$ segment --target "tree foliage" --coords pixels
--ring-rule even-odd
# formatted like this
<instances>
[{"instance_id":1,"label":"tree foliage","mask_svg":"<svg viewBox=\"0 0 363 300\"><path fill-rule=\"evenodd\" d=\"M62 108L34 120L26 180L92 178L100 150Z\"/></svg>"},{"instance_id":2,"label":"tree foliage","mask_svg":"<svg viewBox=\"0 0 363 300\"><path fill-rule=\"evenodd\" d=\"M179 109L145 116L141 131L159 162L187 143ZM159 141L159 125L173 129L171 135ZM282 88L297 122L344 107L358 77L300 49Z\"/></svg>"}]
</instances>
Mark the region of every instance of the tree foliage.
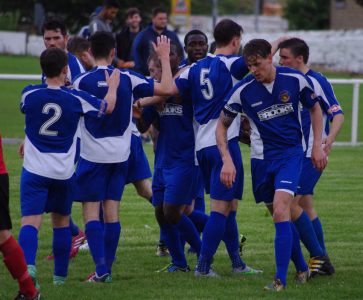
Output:
<instances>
[{"instance_id":1,"label":"tree foliage","mask_svg":"<svg viewBox=\"0 0 363 300\"><path fill-rule=\"evenodd\" d=\"M324 0L288 0L285 10L285 16L289 22L290 29L295 30L306 30L327 29L329 28L330 12L330 1Z\"/></svg>"}]
</instances>

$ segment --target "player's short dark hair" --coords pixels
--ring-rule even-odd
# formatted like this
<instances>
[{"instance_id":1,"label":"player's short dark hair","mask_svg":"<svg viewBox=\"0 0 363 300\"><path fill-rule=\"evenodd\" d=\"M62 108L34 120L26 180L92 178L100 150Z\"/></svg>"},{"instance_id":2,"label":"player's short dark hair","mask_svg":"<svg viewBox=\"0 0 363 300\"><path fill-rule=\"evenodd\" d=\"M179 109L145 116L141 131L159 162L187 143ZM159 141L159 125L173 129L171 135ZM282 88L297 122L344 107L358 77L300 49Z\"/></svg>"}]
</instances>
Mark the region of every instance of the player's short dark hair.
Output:
<instances>
[{"instance_id":1,"label":"player's short dark hair","mask_svg":"<svg viewBox=\"0 0 363 300\"><path fill-rule=\"evenodd\" d=\"M91 36L89 40L91 45L91 50L94 57L95 58L107 58L109 55L112 49L114 49L116 45L115 40L111 32L98 31Z\"/></svg>"},{"instance_id":2,"label":"player's short dark hair","mask_svg":"<svg viewBox=\"0 0 363 300\"><path fill-rule=\"evenodd\" d=\"M85 51L88 51L90 48L90 42L86 39L82 37L75 36L75 37L70 38L67 43L67 49L70 53L75 54L80 54Z\"/></svg>"},{"instance_id":3,"label":"player's short dark hair","mask_svg":"<svg viewBox=\"0 0 363 300\"><path fill-rule=\"evenodd\" d=\"M65 24L61 21L57 19L49 19L43 24L42 29L42 35L44 35L44 32L50 30L51 30L55 31L60 30L62 35L65 36L67 35L67 30Z\"/></svg>"},{"instance_id":4,"label":"player's short dark hair","mask_svg":"<svg viewBox=\"0 0 363 300\"><path fill-rule=\"evenodd\" d=\"M103 1L103 5L104 7L113 8L120 8L120 4L119 1L115 0L105 0Z\"/></svg>"},{"instance_id":5,"label":"player's short dark hair","mask_svg":"<svg viewBox=\"0 0 363 300\"><path fill-rule=\"evenodd\" d=\"M132 17L137 14L140 15L141 15L141 14L139 9L135 7L130 7L132 8L128 8L125 13L126 18Z\"/></svg>"},{"instance_id":6,"label":"player's short dark hair","mask_svg":"<svg viewBox=\"0 0 363 300\"><path fill-rule=\"evenodd\" d=\"M62 70L68 63L68 57L65 51L61 49L52 47L45 50L41 53L40 59L40 63L42 71L47 78L52 78L56 77L60 75Z\"/></svg>"},{"instance_id":7,"label":"player's short dark hair","mask_svg":"<svg viewBox=\"0 0 363 300\"><path fill-rule=\"evenodd\" d=\"M222 47L228 45L234 37L240 37L243 32L243 30L242 26L241 26L235 22L229 19L222 19L216 26L213 33L217 48L218 47Z\"/></svg>"},{"instance_id":8,"label":"player's short dark hair","mask_svg":"<svg viewBox=\"0 0 363 300\"><path fill-rule=\"evenodd\" d=\"M152 9L152 17L155 17L157 14L162 13L166 13L167 15L167 11L163 6L159 6Z\"/></svg>"},{"instance_id":9,"label":"player's short dark hair","mask_svg":"<svg viewBox=\"0 0 363 300\"><path fill-rule=\"evenodd\" d=\"M208 44L208 39L205 33L199 30L195 30L197 29L193 30L192 30L187 33L184 38L184 45L187 46L188 40L190 36L195 35L200 35L204 36L207 44Z\"/></svg>"},{"instance_id":10,"label":"player's short dark hair","mask_svg":"<svg viewBox=\"0 0 363 300\"><path fill-rule=\"evenodd\" d=\"M244 46L243 51L243 55L246 61L248 57L253 56L259 56L263 58L267 58L271 53L271 44L267 41L263 39L252 39Z\"/></svg>"},{"instance_id":11,"label":"player's short dark hair","mask_svg":"<svg viewBox=\"0 0 363 300\"><path fill-rule=\"evenodd\" d=\"M286 49L290 49L291 53L296 57L301 55L305 64L308 62L309 56L309 48L305 41L301 39L297 38L291 38L284 41L279 44L279 49L286 48Z\"/></svg>"}]
</instances>

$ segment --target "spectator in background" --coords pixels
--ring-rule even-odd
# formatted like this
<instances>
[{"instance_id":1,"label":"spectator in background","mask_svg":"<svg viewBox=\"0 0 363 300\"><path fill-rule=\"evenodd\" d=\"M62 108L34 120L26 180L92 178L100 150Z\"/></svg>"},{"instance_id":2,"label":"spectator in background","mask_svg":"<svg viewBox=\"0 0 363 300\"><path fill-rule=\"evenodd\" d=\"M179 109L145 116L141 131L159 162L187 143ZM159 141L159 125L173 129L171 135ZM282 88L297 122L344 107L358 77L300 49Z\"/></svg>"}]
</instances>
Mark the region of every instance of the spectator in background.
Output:
<instances>
[{"instance_id":1,"label":"spectator in background","mask_svg":"<svg viewBox=\"0 0 363 300\"><path fill-rule=\"evenodd\" d=\"M152 20L151 24L137 35L133 44L132 51L132 57L134 58L135 66L134 68L136 72L138 72L144 75L149 75L149 72L147 64L148 57L149 57L152 45L151 43L156 41L158 36L163 35L167 36L171 41L176 44L178 51L178 55L181 61L184 57L183 48L175 32L168 30L167 27L168 16L166 10L161 7L157 7L152 10Z\"/></svg>"},{"instance_id":2,"label":"spectator in background","mask_svg":"<svg viewBox=\"0 0 363 300\"><path fill-rule=\"evenodd\" d=\"M136 36L141 30L140 24L142 19L141 20L140 12L138 8L133 7L126 10L126 25L121 31L121 32L116 35L117 52L118 62L118 67L123 68L133 68L135 65L131 53L133 42Z\"/></svg>"},{"instance_id":3,"label":"spectator in background","mask_svg":"<svg viewBox=\"0 0 363 300\"><path fill-rule=\"evenodd\" d=\"M120 6L119 2L116 0L104 0L102 9L91 21L89 25L89 34L91 35L98 31L101 31L112 32L112 22L115 18L119 10Z\"/></svg>"},{"instance_id":4,"label":"spectator in background","mask_svg":"<svg viewBox=\"0 0 363 300\"><path fill-rule=\"evenodd\" d=\"M76 56L83 66L87 71L93 68L95 64L95 63L94 59L90 51L90 43L87 39L80 37L77 36L75 37L70 38L67 44L67 50L75 56Z\"/></svg>"}]
</instances>

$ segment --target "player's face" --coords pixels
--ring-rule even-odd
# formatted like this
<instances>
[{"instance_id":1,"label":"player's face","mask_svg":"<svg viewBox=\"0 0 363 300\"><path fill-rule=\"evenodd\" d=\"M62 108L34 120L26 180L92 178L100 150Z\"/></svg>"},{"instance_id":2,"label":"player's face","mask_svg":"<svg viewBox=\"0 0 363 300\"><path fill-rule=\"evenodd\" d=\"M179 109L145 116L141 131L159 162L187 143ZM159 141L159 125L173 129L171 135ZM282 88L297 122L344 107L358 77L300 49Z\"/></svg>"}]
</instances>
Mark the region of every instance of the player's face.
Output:
<instances>
[{"instance_id":1,"label":"player's face","mask_svg":"<svg viewBox=\"0 0 363 300\"><path fill-rule=\"evenodd\" d=\"M118 12L118 8L114 7L108 7L110 8L106 8L105 15L105 19L112 21L116 16Z\"/></svg>"},{"instance_id":2,"label":"player's face","mask_svg":"<svg viewBox=\"0 0 363 300\"><path fill-rule=\"evenodd\" d=\"M299 57L296 57L292 54L291 49L286 48L282 48L281 50L280 48L279 57L280 55L279 63L280 65L296 69L300 68L299 67L300 62Z\"/></svg>"},{"instance_id":3,"label":"player's face","mask_svg":"<svg viewBox=\"0 0 363 300\"><path fill-rule=\"evenodd\" d=\"M141 19L140 15L136 13L132 16L127 18L126 22L128 26L132 28L136 28L140 26Z\"/></svg>"},{"instance_id":4,"label":"player's face","mask_svg":"<svg viewBox=\"0 0 363 300\"><path fill-rule=\"evenodd\" d=\"M161 79L161 68L159 64L153 60L152 59L149 63L148 67L149 71L151 77L158 81L162 80Z\"/></svg>"},{"instance_id":5,"label":"player's face","mask_svg":"<svg viewBox=\"0 0 363 300\"><path fill-rule=\"evenodd\" d=\"M189 62L193 63L206 56L208 49L208 45L206 39L203 35L199 34L195 34L188 37L188 40L186 45L185 46L185 52L186 50L188 56Z\"/></svg>"},{"instance_id":6,"label":"player's face","mask_svg":"<svg viewBox=\"0 0 363 300\"><path fill-rule=\"evenodd\" d=\"M169 56L171 69L173 73L177 71L179 64L180 60L179 59L176 45L172 44L171 47Z\"/></svg>"},{"instance_id":7,"label":"player's face","mask_svg":"<svg viewBox=\"0 0 363 300\"><path fill-rule=\"evenodd\" d=\"M46 48L53 48L51 47L58 48L64 50L66 49L67 37L67 36L62 35L62 33L60 29L56 30L45 30L43 37L44 43Z\"/></svg>"},{"instance_id":8,"label":"player's face","mask_svg":"<svg viewBox=\"0 0 363 300\"><path fill-rule=\"evenodd\" d=\"M264 83L269 83L274 79L272 60L272 55L270 55L266 58L264 58L258 55L253 55L247 58L247 65L250 71L254 76L257 81Z\"/></svg>"},{"instance_id":9,"label":"player's face","mask_svg":"<svg viewBox=\"0 0 363 300\"><path fill-rule=\"evenodd\" d=\"M85 68L86 70L90 70L91 69L95 66L95 62L94 58L89 51L83 51L79 57L80 60L82 64Z\"/></svg>"},{"instance_id":10,"label":"player's face","mask_svg":"<svg viewBox=\"0 0 363 300\"><path fill-rule=\"evenodd\" d=\"M164 30L166 28L167 24L168 18L166 13L159 13L154 17L152 19L152 23L156 30Z\"/></svg>"}]
</instances>

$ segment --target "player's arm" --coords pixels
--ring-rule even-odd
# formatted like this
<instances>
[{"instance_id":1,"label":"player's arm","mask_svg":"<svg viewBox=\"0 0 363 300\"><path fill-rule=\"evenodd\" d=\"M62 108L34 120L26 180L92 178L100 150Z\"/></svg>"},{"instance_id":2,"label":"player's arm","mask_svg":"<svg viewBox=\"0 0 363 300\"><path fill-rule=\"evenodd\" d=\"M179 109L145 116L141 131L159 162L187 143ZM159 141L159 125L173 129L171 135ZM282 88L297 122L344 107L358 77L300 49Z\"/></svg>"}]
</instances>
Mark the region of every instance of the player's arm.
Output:
<instances>
[{"instance_id":1,"label":"player's arm","mask_svg":"<svg viewBox=\"0 0 363 300\"><path fill-rule=\"evenodd\" d=\"M228 188L232 187L234 180L235 182L236 170L233 161L229 152L228 145L228 140L227 133L228 129L232 123L237 114L237 113L233 112L229 110L225 107L222 111L217 122L216 135L217 146L219 150L223 164L221 171L220 178L221 182Z\"/></svg>"},{"instance_id":2,"label":"player's arm","mask_svg":"<svg viewBox=\"0 0 363 300\"><path fill-rule=\"evenodd\" d=\"M160 83L155 81L154 88L154 95L159 96L170 96L176 93L173 87L174 85L169 56L170 52L170 40L165 36L161 36L157 38L157 44L153 44L154 49L158 56L161 62L162 70L162 74Z\"/></svg>"},{"instance_id":3,"label":"player's arm","mask_svg":"<svg viewBox=\"0 0 363 300\"><path fill-rule=\"evenodd\" d=\"M106 70L105 73L106 81L108 85L108 91L104 98L104 99L107 103L107 107L106 112L108 114L112 113L115 107L117 98L117 89L119 85L120 79L120 74L119 70L116 69L115 68L110 76Z\"/></svg>"},{"instance_id":4,"label":"player's arm","mask_svg":"<svg viewBox=\"0 0 363 300\"><path fill-rule=\"evenodd\" d=\"M333 118L329 132L329 134L323 142L324 146L324 150L327 156L330 152L333 144L335 140L343 125L344 121L344 115L342 114L338 114L333 117Z\"/></svg>"},{"instance_id":5,"label":"player's arm","mask_svg":"<svg viewBox=\"0 0 363 300\"><path fill-rule=\"evenodd\" d=\"M323 124L322 111L318 100L310 109L310 114L314 139L313 140L313 145L311 157L313 164L319 171L323 171L327 164L327 159L326 154L323 150L322 143L322 138Z\"/></svg>"}]
</instances>

